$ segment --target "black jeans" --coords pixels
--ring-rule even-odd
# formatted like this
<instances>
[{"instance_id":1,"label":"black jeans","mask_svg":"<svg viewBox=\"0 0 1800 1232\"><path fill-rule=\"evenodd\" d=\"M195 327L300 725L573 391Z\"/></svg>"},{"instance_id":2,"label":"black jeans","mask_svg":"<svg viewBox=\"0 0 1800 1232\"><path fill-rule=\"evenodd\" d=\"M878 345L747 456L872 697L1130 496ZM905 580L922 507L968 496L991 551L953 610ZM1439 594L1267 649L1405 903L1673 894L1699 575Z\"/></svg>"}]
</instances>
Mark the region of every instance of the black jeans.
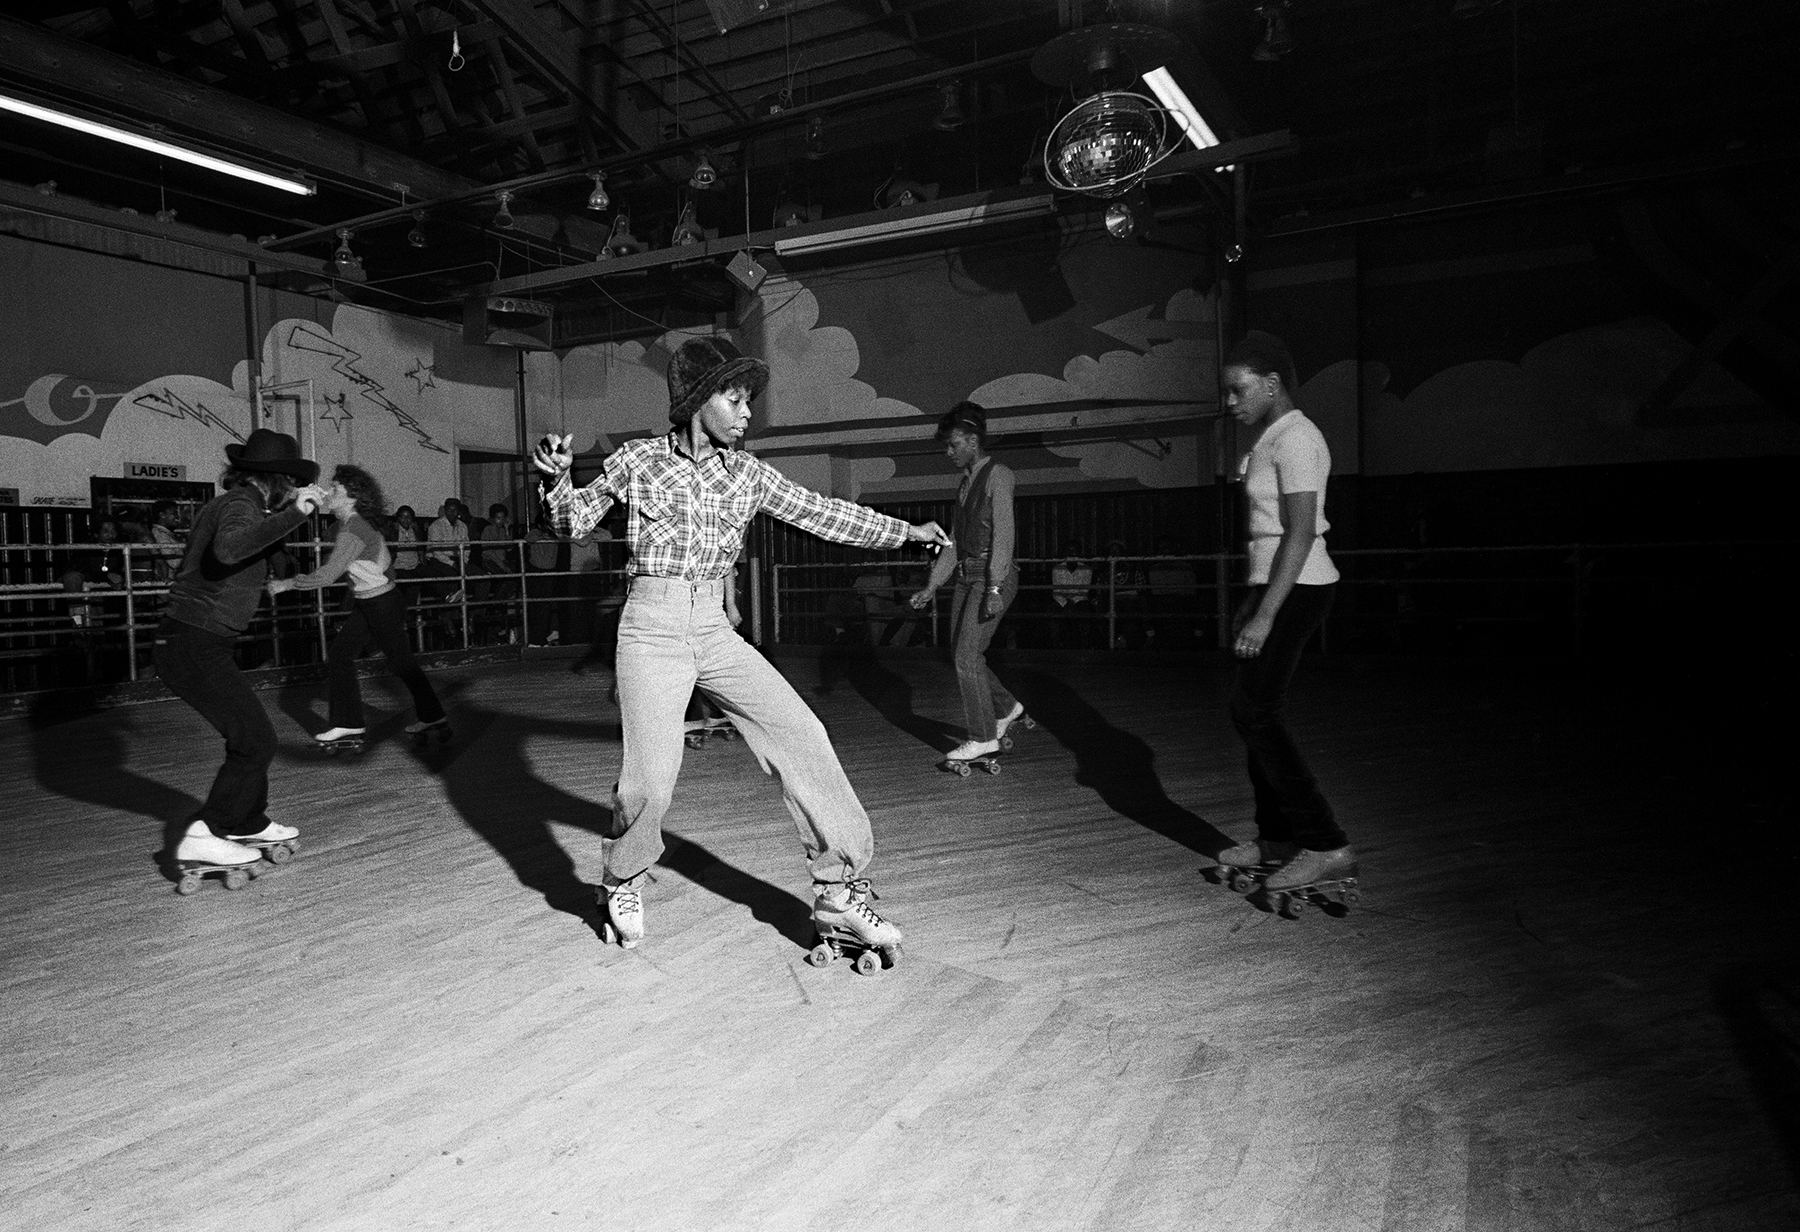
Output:
<instances>
[{"instance_id":1,"label":"black jeans","mask_svg":"<svg viewBox=\"0 0 1800 1232\"><path fill-rule=\"evenodd\" d=\"M228 837L258 833L267 826L268 769L278 744L274 727L235 661L235 637L211 633L173 619L165 619L156 631L155 662L159 679L177 696L194 708L226 740L226 755L199 816L217 836Z\"/></svg>"},{"instance_id":2,"label":"black jeans","mask_svg":"<svg viewBox=\"0 0 1800 1232\"><path fill-rule=\"evenodd\" d=\"M412 697L418 721L430 723L446 715L431 683L417 663L408 642L405 625L406 602L399 587L370 599L353 599L349 614L333 639L328 650L329 680L329 721L333 727L365 727L356 660L363 647L372 641L385 657L391 671L406 685Z\"/></svg>"},{"instance_id":3,"label":"black jeans","mask_svg":"<svg viewBox=\"0 0 1800 1232\"><path fill-rule=\"evenodd\" d=\"M1230 706L1232 719L1246 746L1248 769L1254 791L1259 837L1321 851L1335 850L1349 843L1281 719L1282 704L1306 642L1325 620L1334 599L1335 585L1296 585L1278 612L1268 639L1257 657L1239 660ZM1265 588L1256 587L1240 612L1253 613Z\"/></svg>"}]
</instances>

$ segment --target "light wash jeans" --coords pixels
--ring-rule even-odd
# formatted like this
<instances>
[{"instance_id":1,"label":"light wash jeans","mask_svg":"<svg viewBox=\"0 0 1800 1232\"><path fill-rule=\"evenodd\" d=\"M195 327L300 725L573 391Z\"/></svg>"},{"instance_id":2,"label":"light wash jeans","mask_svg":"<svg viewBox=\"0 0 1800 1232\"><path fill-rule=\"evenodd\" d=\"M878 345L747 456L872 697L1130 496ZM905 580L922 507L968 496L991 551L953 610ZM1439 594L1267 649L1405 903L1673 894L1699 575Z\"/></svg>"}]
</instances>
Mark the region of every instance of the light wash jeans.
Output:
<instances>
[{"instance_id":1,"label":"light wash jeans","mask_svg":"<svg viewBox=\"0 0 1800 1232\"><path fill-rule=\"evenodd\" d=\"M952 630L954 665L963 706L968 739L985 742L996 738L998 714L1010 713L1017 701L988 667L985 656L1000 622L1016 597L1020 575L1016 565L1002 584L1001 609L992 619L983 619L981 609L986 593L986 562L983 558L966 566L959 563L958 580L953 593Z\"/></svg>"},{"instance_id":2,"label":"light wash jeans","mask_svg":"<svg viewBox=\"0 0 1800 1232\"><path fill-rule=\"evenodd\" d=\"M672 797L684 750L684 713L696 684L731 720L767 772L776 776L797 827L814 882L834 885L861 874L874 856L870 821L846 778L822 723L779 672L732 629L723 611L723 581L696 582L641 576L633 578L619 626L616 667L623 736L623 766L614 793L614 839L605 855L605 871L612 880L626 880L654 864L665 850L660 829Z\"/></svg>"}]
</instances>

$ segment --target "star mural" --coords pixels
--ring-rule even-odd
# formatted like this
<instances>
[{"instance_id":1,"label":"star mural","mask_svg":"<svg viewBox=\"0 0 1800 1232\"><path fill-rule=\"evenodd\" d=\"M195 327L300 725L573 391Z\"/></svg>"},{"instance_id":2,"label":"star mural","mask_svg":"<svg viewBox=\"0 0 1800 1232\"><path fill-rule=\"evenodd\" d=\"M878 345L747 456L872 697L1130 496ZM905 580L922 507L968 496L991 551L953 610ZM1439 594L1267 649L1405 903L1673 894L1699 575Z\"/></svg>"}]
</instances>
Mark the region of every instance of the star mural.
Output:
<instances>
[{"instance_id":1,"label":"star mural","mask_svg":"<svg viewBox=\"0 0 1800 1232\"><path fill-rule=\"evenodd\" d=\"M421 360L415 359L412 367L404 375L415 380L417 388L416 392L421 393L425 387L435 387L433 367L426 364Z\"/></svg>"}]
</instances>

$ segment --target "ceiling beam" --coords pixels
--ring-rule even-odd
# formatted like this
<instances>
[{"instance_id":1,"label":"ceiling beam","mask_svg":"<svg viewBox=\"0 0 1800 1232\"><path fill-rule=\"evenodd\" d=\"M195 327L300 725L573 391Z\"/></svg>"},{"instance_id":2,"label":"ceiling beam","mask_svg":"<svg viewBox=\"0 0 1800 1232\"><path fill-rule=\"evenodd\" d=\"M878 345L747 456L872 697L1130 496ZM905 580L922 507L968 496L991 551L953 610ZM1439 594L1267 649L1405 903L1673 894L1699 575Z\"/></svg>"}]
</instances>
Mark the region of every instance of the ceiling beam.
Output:
<instances>
[{"instance_id":1,"label":"ceiling beam","mask_svg":"<svg viewBox=\"0 0 1800 1232\"><path fill-rule=\"evenodd\" d=\"M655 133L632 108L620 106L619 92L594 83L595 72L584 61L577 41L546 24L526 0L467 0L475 8L500 27L508 39L533 70L584 108L621 149L629 152L655 143Z\"/></svg>"},{"instance_id":2,"label":"ceiling beam","mask_svg":"<svg viewBox=\"0 0 1800 1232\"><path fill-rule=\"evenodd\" d=\"M35 93L128 121L151 121L168 126L175 141L183 134L282 166L296 166L318 178L373 196L392 199L402 186L415 200L460 195L477 187L475 182L380 146L56 34L40 26L0 16L0 80L29 86Z\"/></svg>"}]
</instances>

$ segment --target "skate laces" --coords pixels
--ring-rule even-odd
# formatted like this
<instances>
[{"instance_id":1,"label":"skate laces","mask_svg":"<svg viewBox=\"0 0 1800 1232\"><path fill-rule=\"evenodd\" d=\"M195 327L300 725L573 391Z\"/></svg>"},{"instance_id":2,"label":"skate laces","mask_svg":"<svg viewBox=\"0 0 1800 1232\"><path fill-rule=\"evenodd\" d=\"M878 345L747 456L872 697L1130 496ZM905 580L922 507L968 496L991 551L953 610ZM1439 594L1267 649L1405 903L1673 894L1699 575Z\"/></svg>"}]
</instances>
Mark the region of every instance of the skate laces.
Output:
<instances>
[{"instance_id":1,"label":"skate laces","mask_svg":"<svg viewBox=\"0 0 1800 1232\"><path fill-rule=\"evenodd\" d=\"M878 899L878 895L874 892L868 879L850 879L845 884L850 897L844 909L855 911L871 924L878 926L884 921L869 905L869 900Z\"/></svg>"}]
</instances>

